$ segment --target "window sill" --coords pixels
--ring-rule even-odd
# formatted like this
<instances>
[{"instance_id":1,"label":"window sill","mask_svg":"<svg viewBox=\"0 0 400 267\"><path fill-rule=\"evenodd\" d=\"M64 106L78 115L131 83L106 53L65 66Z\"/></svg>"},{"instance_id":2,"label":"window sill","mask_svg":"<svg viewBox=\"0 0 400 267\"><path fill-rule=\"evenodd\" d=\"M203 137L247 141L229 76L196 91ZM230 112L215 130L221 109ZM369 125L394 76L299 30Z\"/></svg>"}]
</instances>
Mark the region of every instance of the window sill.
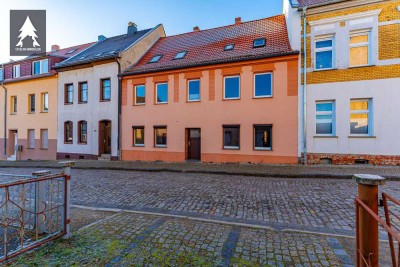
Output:
<instances>
[{"instance_id":1,"label":"window sill","mask_svg":"<svg viewBox=\"0 0 400 267\"><path fill-rule=\"evenodd\" d=\"M145 145L134 145L131 147L145 147Z\"/></svg>"},{"instance_id":2,"label":"window sill","mask_svg":"<svg viewBox=\"0 0 400 267\"><path fill-rule=\"evenodd\" d=\"M40 150L48 150L48 148L40 148Z\"/></svg>"},{"instance_id":3,"label":"window sill","mask_svg":"<svg viewBox=\"0 0 400 267\"><path fill-rule=\"evenodd\" d=\"M110 99L101 99L100 102L110 102L112 100Z\"/></svg>"},{"instance_id":4,"label":"window sill","mask_svg":"<svg viewBox=\"0 0 400 267\"><path fill-rule=\"evenodd\" d=\"M136 103L134 104L132 105L134 106L145 106L145 103Z\"/></svg>"},{"instance_id":5,"label":"window sill","mask_svg":"<svg viewBox=\"0 0 400 267\"><path fill-rule=\"evenodd\" d=\"M321 72L325 71L338 70L338 68L327 68L325 69L314 69L313 72Z\"/></svg>"},{"instance_id":6,"label":"window sill","mask_svg":"<svg viewBox=\"0 0 400 267\"><path fill-rule=\"evenodd\" d=\"M197 103L202 101L200 100L188 100L185 102L190 103Z\"/></svg>"},{"instance_id":7,"label":"window sill","mask_svg":"<svg viewBox=\"0 0 400 267\"><path fill-rule=\"evenodd\" d=\"M253 96L253 99L264 99L273 98L273 96L271 95L269 96Z\"/></svg>"},{"instance_id":8,"label":"window sill","mask_svg":"<svg viewBox=\"0 0 400 267\"><path fill-rule=\"evenodd\" d=\"M79 142L81 143L76 143L79 145L87 145L87 142Z\"/></svg>"},{"instance_id":9,"label":"window sill","mask_svg":"<svg viewBox=\"0 0 400 267\"><path fill-rule=\"evenodd\" d=\"M29 148L29 147L26 149L30 150L34 150L36 148Z\"/></svg>"},{"instance_id":10,"label":"window sill","mask_svg":"<svg viewBox=\"0 0 400 267\"><path fill-rule=\"evenodd\" d=\"M155 145L154 148L167 148L167 146L165 145Z\"/></svg>"},{"instance_id":11,"label":"window sill","mask_svg":"<svg viewBox=\"0 0 400 267\"><path fill-rule=\"evenodd\" d=\"M352 66L347 67L350 69L356 68L371 67L375 67L375 65L373 64L368 64L366 65Z\"/></svg>"},{"instance_id":12,"label":"window sill","mask_svg":"<svg viewBox=\"0 0 400 267\"><path fill-rule=\"evenodd\" d=\"M161 102L157 103L156 101L155 105L164 105L169 103L167 102Z\"/></svg>"},{"instance_id":13,"label":"window sill","mask_svg":"<svg viewBox=\"0 0 400 267\"><path fill-rule=\"evenodd\" d=\"M354 138L369 139L373 139L377 138L376 136L372 136L366 135L365 136L361 135L357 136L358 135L349 135L348 138Z\"/></svg>"},{"instance_id":14,"label":"window sill","mask_svg":"<svg viewBox=\"0 0 400 267\"><path fill-rule=\"evenodd\" d=\"M87 104L89 102L78 102L78 104Z\"/></svg>"},{"instance_id":15,"label":"window sill","mask_svg":"<svg viewBox=\"0 0 400 267\"><path fill-rule=\"evenodd\" d=\"M255 151L272 151L272 148L254 148Z\"/></svg>"},{"instance_id":16,"label":"window sill","mask_svg":"<svg viewBox=\"0 0 400 267\"><path fill-rule=\"evenodd\" d=\"M242 99L240 98L224 98L221 100L225 101L238 100Z\"/></svg>"},{"instance_id":17,"label":"window sill","mask_svg":"<svg viewBox=\"0 0 400 267\"><path fill-rule=\"evenodd\" d=\"M70 142L64 142L64 144L71 144L72 145L74 143Z\"/></svg>"},{"instance_id":18,"label":"window sill","mask_svg":"<svg viewBox=\"0 0 400 267\"><path fill-rule=\"evenodd\" d=\"M334 135L317 135L313 136L313 138L338 138L338 136Z\"/></svg>"},{"instance_id":19,"label":"window sill","mask_svg":"<svg viewBox=\"0 0 400 267\"><path fill-rule=\"evenodd\" d=\"M10 113L10 115L17 115L17 113Z\"/></svg>"},{"instance_id":20,"label":"window sill","mask_svg":"<svg viewBox=\"0 0 400 267\"><path fill-rule=\"evenodd\" d=\"M73 101L72 103L64 103L64 105L73 105Z\"/></svg>"},{"instance_id":21,"label":"window sill","mask_svg":"<svg viewBox=\"0 0 400 267\"><path fill-rule=\"evenodd\" d=\"M26 114L35 114L35 112L29 112Z\"/></svg>"},{"instance_id":22,"label":"window sill","mask_svg":"<svg viewBox=\"0 0 400 267\"><path fill-rule=\"evenodd\" d=\"M224 150L240 150L240 147L223 147Z\"/></svg>"},{"instance_id":23,"label":"window sill","mask_svg":"<svg viewBox=\"0 0 400 267\"><path fill-rule=\"evenodd\" d=\"M48 111L42 111L39 113L48 113Z\"/></svg>"}]
</instances>

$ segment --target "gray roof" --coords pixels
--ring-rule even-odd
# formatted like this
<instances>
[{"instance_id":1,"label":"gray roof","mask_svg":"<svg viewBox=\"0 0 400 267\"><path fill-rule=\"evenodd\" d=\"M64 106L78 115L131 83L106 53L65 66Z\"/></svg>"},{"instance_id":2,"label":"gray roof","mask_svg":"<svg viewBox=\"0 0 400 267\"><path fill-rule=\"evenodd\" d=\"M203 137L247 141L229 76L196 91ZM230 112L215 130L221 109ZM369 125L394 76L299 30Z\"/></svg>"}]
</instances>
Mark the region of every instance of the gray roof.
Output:
<instances>
[{"instance_id":1,"label":"gray roof","mask_svg":"<svg viewBox=\"0 0 400 267\"><path fill-rule=\"evenodd\" d=\"M125 34L104 39L95 43L91 46L81 52L70 58L62 62L55 65L55 68L67 67L70 66L83 64L106 59L113 58L121 51L124 51L136 42L142 37L151 31L153 28L149 29L138 31L134 34Z\"/></svg>"}]
</instances>

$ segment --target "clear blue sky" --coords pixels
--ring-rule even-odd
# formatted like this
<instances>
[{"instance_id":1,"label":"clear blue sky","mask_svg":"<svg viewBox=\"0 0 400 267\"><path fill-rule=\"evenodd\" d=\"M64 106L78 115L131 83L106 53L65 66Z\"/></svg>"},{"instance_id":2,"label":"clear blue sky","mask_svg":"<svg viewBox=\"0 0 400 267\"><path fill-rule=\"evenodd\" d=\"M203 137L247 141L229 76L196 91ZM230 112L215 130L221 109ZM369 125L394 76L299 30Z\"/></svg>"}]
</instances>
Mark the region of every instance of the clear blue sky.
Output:
<instances>
[{"instance_id":1,"label":"clear blue sky","mask_svg":"<svg viewBox=\"0 0 400 267\"><path fill-rule=\"evenodd\" d=\"M2 36L0 43L0 62L7 62L11 58L9 54L9 11L17 9L47 9L47 51L52 44L59 44L61 48L98 40L97 36L102 34L107 37L125 33L129 21L135 22L139 29L151 28L160 23L164 25L167 36L191 31L196 25L204 29L233 24L235 17L242 17L243 21L253 20L268 17L282 13L282 0L107 0L1 0L0 17L0 36Z\"/></svg>"}]
</instances>

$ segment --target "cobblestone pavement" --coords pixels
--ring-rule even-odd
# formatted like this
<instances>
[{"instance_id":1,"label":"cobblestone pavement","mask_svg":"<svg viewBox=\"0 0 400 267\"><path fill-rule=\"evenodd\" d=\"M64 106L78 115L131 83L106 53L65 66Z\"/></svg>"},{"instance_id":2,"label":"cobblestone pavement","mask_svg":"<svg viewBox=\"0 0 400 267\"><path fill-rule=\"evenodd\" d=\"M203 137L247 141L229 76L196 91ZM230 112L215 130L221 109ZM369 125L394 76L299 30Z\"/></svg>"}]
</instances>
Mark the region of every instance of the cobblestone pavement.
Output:
<instances>
[{"instance_id":1,"label":"cobblestone pavement","mask_svg":"<svg viewBox=\"0 0 400 267\"><path fill-rule=\"evenodd\" d=\"M253 164L243 163L239 164L231 163L224 164L212 163L184 162L179 163L157 162L131 161L106 161L76 160L76 169L93 169L118 170L149 171L156 172L162 171L175 172L221 174L237 174L255 176L271 177L322 178L330 177L335 178L349 178L356 173L365 173L381 175L387 178L392 178L400 180L400 166L384 166L362 165L283 165L261 164ZM28 167L35 168L59 168L58 161L0 161L0 168L8 167L13 168L20 167L24 168Z\"/></svg>"},{"instance_id":2,"label":"cobblestone pavement","mask_svg":"<svg viewBox=\"0 0 400 267\"><path fill-rule=\"evenodd\" d=\"M353 266L352 260L343 248L340 240L336 238L313 234L250 228L176 218L122 212L76 233L71 240L60 240L34 253L16 259L12 264L16 266L34 265L39 266L58 265L69 266L73 265L102 266L297 266Z\"/></svg>"},{"instance_id":3,"label":"cobblestone pavement","mask_svg":"<svg viewBox=\"0 0 400 267\"><path fill-rule=\"evenodd\" d=\"M145 172L98 170L75 170L73 171L72 190L72 204L86 206L116 208L131 210L172 214L267 226L276 229L292 229L335 234L354 235L354 199L357 189L355 182L351 180L337 179L296 179L274 178L203 174L158 172ZM380 189L400 199L400 182L394 181L389 181ZM16 173L30 173L32 169L9 169L4 170Z\"/></svg>"}]
</instances>

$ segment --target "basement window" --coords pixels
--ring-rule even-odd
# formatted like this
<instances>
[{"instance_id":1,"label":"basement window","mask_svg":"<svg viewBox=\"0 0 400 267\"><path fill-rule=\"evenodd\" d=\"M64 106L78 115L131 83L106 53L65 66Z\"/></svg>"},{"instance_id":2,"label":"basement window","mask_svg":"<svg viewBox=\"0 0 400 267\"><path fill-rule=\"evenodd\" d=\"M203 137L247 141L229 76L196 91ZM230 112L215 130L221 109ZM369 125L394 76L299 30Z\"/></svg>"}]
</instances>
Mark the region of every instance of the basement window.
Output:
<instances>
[{"instance_id":1,"label":"basement window","mask_svg":"<svg viewBox=\"0 0 400 267\"><path fill-rule=\"evenodd\" d=\"M226 46L225 44L224 51L226 51L233 50L234 48L234 44L227 44Z\"/></svg>"},{"instance_id":2,"label":"basement window","mask_svg":"<svg viewBox=\"0 0 400 267\"><path fill-rule=\"evenodd\" d=\"M157 55L153 57L149 62L150 63L155 63L159 61L161 59L162 55Z\"/></svg>"},{"instance_id":3,"label":"basement window","mask_svg":"<svg viewBox=\"0 0 400 267\"><path fill-rule=\"evenodd\" d=\"M183 59L187 53L187 51L183 51L178 53L177 53L174 58L175 59Z\"/></svg>"},{"instance_id":4,"label":"basement window","mask_svg":"<svg viewBox=\"0 0 400 267\"><path fill-rule=\"evenodd\" d=\"M255 39L253 42L253 48L262 47L264 47L266 44L266 39L264 38L258 38L259 39Z\"/></svg>"},{"instance_id":5,"label":"basement window","mask_svg":"<svg viewBox=\"0 0 400 267\"><path fill-rule=\"evenodd\" d=\"M358 165L368 165L369 163L369 161L364 159L356 159L354 163Z\"/></svg>"}]
</instances>

